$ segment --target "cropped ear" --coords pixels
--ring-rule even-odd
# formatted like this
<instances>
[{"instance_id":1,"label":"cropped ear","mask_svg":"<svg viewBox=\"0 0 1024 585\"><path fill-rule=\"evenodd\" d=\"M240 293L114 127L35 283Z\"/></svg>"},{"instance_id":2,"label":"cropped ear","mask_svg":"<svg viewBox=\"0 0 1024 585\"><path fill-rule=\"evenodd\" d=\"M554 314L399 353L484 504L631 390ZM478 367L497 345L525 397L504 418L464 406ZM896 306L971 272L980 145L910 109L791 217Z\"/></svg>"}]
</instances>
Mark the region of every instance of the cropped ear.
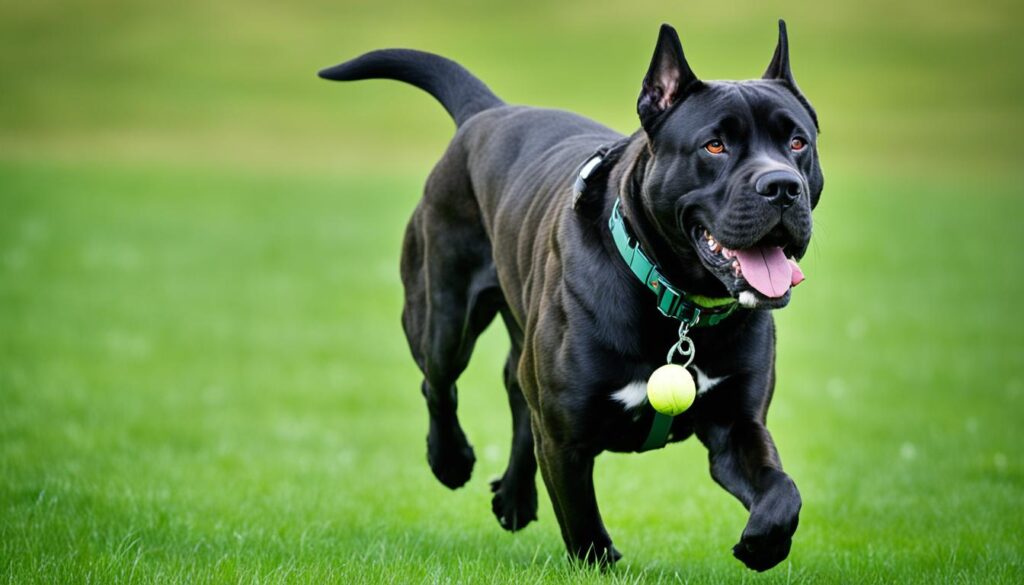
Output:
<instances>
[{"instance_id":1,"label":"cropped ear","mask_svg":"<svg viewBox=\"0 0 1024 585\"><path fill-rule=\"evenodd\" d=\"M787 84L811 116L816 128L818 127L818 119L815 111L797 85L791 71L789 53L787 28L784 20L779 18L779 35L777 45L772 59L761 79L781 81Z\"/></svg>"},{"instance_id":2,"label":"cropped ear","mask_svg":"<svg viewBox=\"0 0 1024 585\"><path fill-rule=\"evenodd\" d=\"M772 59L762 78L768 80L781 80L796 86L791 72L789 54L787 28L784 20L779 19L779 35L777 45Z\"/></svg>"},{"instance_id":3,"label":"cropped ear","mask_svg":"<svg viewBox=\"0 0 1024 585\"><path fill-rule=\"evenodd\" d=\"M644 79L641 93L638 99L637 109L643 128L649 132L655 127L660 115L666 111L700 86L700 82L687 64L676 30L667 24L662 24L659 36L649 69Z\"/></svg>"}]
</instances>

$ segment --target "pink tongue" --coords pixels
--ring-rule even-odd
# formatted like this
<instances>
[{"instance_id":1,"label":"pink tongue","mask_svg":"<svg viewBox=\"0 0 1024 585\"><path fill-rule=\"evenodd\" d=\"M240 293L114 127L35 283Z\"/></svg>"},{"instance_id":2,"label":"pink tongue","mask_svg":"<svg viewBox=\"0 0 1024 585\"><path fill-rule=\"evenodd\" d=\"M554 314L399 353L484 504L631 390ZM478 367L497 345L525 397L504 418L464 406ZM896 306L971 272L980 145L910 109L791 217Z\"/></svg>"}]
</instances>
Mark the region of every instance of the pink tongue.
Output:
<instances>
[{"instance_id":1,"label":"pink tongue","mask_svg":"<svg viewBox=\"0 0 1024 585\"><path fill-rule=\"evenodd\" d=\"M766 246L747 249L736 250L735 255L739 261L743 276L750 285L767 297L776 298L783 296L791 286L797 284L803 279L803 275L797 266L794 274L794 265L786 257L781 247L775 246Z\"/></svg>"}]
</instances>

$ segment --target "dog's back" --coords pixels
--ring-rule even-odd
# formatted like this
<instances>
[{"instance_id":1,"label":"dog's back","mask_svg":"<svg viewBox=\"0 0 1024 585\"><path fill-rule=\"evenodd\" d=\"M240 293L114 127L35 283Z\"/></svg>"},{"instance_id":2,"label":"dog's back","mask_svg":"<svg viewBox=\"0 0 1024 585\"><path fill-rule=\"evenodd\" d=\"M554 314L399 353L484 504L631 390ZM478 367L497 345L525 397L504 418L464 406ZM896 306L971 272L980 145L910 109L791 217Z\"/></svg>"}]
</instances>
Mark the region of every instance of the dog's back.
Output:
<instances>
[{"instance_id":1,"label":"dog's back","mask_svg":"<svg viewBox=\"0 0 1024 585\"><path fill-rule=\"evenodd\" d=\"M525 261L544 248L545 242L536 242L534 235L547 232L551 223L559 220L571 201L572 174L563 172L576 166L600 146L620 140L622 135L592 120L567 111L509 105L495 95L482 81L454 61L431 53L407 49L386 49L371 52L319 72L320 77L340 82L377 78L395 79L425 90L441 103L456 123L457 131L427 183L421 209L429 213L436 224L453 224L444 231L454 235L461 231L474 232L481 226L491 249L516 249L524 262L495 268L487 253L474 253L474 261L461 260L466 268L506 271L501 280L524 282L532 263ZM415 271L417 243L412 230L407 233L403 271ZM524 307L512 306L513 314L525 314ZM524 234L523 225L538 226ZM522 299L509 299L514 306Z\"/></svg>"}]
</instances>

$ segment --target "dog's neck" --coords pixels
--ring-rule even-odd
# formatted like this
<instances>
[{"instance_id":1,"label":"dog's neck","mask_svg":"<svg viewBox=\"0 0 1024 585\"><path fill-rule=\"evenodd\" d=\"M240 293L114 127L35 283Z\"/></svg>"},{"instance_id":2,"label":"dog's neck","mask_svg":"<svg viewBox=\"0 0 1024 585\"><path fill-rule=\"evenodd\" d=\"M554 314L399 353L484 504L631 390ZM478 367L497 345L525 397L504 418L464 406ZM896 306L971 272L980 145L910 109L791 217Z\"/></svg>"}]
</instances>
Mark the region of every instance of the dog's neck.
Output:
<instances>
[{"instance_id":1,"label":"dog's neck","mask_svg":"<svg viewBox=\"0 0 1024 585\"><path fill-rule=\"evenodd\" d=\"M609 174L608 187L612 193L611 202L606 205L608 214L616 196L621 200L623 214L633 234L644 250L658 266L664 276L680 288L692 294L699 294L711 297L724 297L730 295L718 279L707 273L693 249L688 246L681 250L670 245L667 236L659 230L644 200L643 186L646 172L654 156L649 138L642 129L630 136L621 156Z\"/></svg>"}]
</instances>

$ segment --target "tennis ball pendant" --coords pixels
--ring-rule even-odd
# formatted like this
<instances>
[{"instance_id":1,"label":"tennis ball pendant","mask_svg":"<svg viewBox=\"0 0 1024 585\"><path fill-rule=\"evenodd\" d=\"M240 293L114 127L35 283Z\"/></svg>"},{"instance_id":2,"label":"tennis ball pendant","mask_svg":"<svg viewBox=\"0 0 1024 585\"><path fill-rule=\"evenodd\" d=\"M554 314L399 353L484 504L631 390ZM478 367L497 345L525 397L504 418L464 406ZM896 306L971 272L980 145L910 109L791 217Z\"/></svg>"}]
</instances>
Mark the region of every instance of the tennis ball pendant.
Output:
<instances>
[{"instance_id":1,"label":"tennis ball pendant","mask_svg":"<svg viewBox=\"0 0 1024 585\"><path fill-rule=\"evenodd\" d=\"M657 412L671 416L677 415L685 411L693 404L696 394L695 381L685 367L674 364L667 364L654 371L648 381L647 388L648 401Z\"/></svg>"}]
</instances>

